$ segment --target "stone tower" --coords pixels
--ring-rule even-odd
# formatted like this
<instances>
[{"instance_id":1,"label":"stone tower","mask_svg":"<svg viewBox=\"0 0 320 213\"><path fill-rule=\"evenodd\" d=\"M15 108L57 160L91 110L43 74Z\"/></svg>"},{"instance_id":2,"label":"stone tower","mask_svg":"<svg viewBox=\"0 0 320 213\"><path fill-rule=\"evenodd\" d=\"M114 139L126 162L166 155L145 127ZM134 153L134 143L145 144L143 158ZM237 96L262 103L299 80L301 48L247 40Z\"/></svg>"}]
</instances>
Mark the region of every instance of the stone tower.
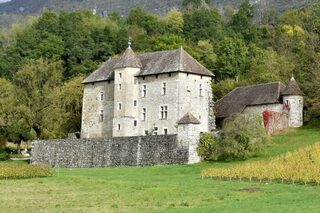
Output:
<instances>
[{"instance_id":1,"label":"stone tower","mask_svg":"<svg viewBox=\"0 0 320 213\"><path fill-rule=\"evenodd\" d=\"M289 83L285 89L282 93L283 97L283 103L287 105L289 108L289 117L288 121L289 127L298 128L296 127L301 127L303 124L303 93L300 89L293 75Z\"/></svg>"},{"instance_id":2,"label":"stone tower","mask_svg":"<svg viewBox=\"0 0 320 213\"><path fill-rule=\"evenodd\" d=\"M141 62L134 52L131 48L129 42L129 46L115 66L114 69L114 107L113 130L113 137L136 136L139 134L138 121L138 106L139 91L138 80L135 76L140 72L142 66Z\"/></svg>"},{"instance_id":3,"label":"stone tower","mask_svg":"<svg viewBox=\"0 0 320 213\"><path fill-rule=\"evenodd\" d=\"M198 145L201 134L199 128L200 123L202 123L191 113L189 112L183 116L177 123L178 127L178 141L183 144L180 144L184 147L188 149L188 164L198 163L202 160L201 159L198 155L197 150Z\"/></svg>"}]
</instances>

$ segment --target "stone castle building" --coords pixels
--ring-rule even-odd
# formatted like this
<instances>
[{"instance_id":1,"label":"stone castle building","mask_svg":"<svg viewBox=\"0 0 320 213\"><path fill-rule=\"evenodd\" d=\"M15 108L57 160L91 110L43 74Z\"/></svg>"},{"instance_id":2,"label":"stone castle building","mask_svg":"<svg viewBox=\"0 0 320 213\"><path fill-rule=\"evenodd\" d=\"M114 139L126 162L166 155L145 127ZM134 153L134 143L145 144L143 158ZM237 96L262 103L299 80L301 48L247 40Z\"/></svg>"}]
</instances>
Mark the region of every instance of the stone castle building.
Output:
<instances>
[{"instance_id":1,"label":"stone castle building","mask_svg":"<svg viewBox=\"0 0 320 213\"><path fill-rule=\"evenodd\" d=\"M303 123L303 103L302 92L293 77L287 86L278 82L237 88L225 96L214 105L212 99L211 81L213 74L199 63L181 48L176 50L139 54L135 54L130 46L121 57L109 60L84 80L84 89L81 140L72 138L49 141L34 141L32 152L32 164L46 164L58 167L99 167L122 166L145 166L152 165L197 163L201 160L197 153L198 144L201 132L210 132L215 129L216 117L218 126L225 119L239 113L262 116L268 133L273 133L289 127L300 127Z\"/></svg>"},{"instance_id":2,"label":"stone castle building","mask_svg":"<svg viewBox=\"0 0 320 213\"><path fill-rule=\"evenodd\" d=\"M213 112L213 108L211 82L213 74L193 58L182 48L176 50L137 54L129 46L122 56L119 58L110 59L97 70L84 80L84 91L81 138L102 138L136 136L151 135L171 135L180 133L188 129L190 124L199 135L202 132L208 132L215 128L215 120Z\"/></svg>"},{"instance_id":3,"label":"stone castle building","mask_svg":"<svg viewBox=\"0 0 320 213\"><path fill-rule=\"evenodd\" d=\"M231 92L215 103L215 115L218 128L222 126L224 120L236 114L257 115L262 116L266 128L269 134L277 132L287 128L295 128L303 126L303 94L293 76L287 86L280 82L271 83L255 85L243 87L239 87L231 91Z\"/></svg>"}]
</instances>

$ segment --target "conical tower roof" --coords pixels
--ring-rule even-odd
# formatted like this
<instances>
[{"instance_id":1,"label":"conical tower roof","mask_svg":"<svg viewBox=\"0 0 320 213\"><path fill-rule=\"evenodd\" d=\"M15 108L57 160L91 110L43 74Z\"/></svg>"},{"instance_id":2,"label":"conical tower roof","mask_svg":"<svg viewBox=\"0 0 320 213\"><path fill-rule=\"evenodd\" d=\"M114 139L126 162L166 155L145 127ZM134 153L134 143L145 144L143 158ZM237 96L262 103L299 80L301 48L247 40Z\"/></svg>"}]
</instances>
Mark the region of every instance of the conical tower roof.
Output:
<instances>
[{"instance_id":1,"label":"conical tower roof","mask_svg":"<svg viewBox=\"0 0 320 213\"><path fill-rule=\"evenodd\" d=\"M293 75L289 83L282 93L282 95L286 96L291 95L303 95L303 93L300 88Z\"/></svg>"},{"instance_id":2,"label":"conical tower roof","mask_svg":"<svg viewBox=\"0 0 320 213\"><path fill-rule=\"evenodd\" d=\"M200 124L200 122L194 115L189 112L185 114L177 123L178 124Z\"/></svg>"},{"instance_id":3,"label":"conical tower roof","mask_svg":"<svg viewBox=\"0 0 320 213\"><path fill-rule=\"evenodd\" d=\"M114 67L115 69L120 68L124 68L128 67L135 68L141 68L142 66L140 59L139 59L131 48L130 46L129 46L124 53L118 62Z\"/></svg>"}]
</instances>

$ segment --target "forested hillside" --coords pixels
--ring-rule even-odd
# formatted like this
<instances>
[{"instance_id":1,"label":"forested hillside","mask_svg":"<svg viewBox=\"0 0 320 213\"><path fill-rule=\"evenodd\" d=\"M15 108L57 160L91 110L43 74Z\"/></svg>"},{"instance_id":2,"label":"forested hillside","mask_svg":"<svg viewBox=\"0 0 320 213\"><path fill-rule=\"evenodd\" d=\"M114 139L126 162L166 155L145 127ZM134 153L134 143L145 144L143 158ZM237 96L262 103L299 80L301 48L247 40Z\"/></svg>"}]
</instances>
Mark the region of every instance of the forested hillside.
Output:
<instances>
[{"instance_id":1,"label":"forested hillside","mask_svg":"<svg viewBox=\"0 0 320 213\"><path fill-rule=\"evenodd\" d=\"M66 0L62 1L58 0L12 0L12 1L4 3L0 6L0 13L18 13L31 14L38 13L44 9L44 8L56 10L65 10L69 11L81 9L97 9L98 12L109 11L116 11L123 15L127 15L133 7L141 7L151 12L159 14L163 14L165 13L174 7L180 9L183 5L184 0L81 0L83 1L75 0ZM291 8L301 7L313 1L310 0L254 0L250 2L260 8L274 8L281 11ZM206 0L206 2L222 9L227 6L231 6L237 9L241 2L242 1L232 0Z\"/></svg>"},{"instance_id":2,"label":"forested hillside","mask_svg":"<svg viewBox=\"0 0 320 213\"><path fill-rule=\"evenodd\" d=\"M132 37L134 51L139 52L166 50L183 47L216 75L213 90L215 101L237 86L276 81L288 82L293 72L305 95L305 116L306 120L319 118L320 114L320 57L319 53L320 45L320 7L316 5L297 10L288 10L280 16L271 13L263 18L259 25L254 20L256 8L246 0L238 10L223 16L220 11L214 8L193 7L180 10L172 10L162 17L150 13L140 8L131 10L127 18L113 13L106 19L88 12L45 12L39 17L33 17L24 23L0 31L0 116L7 124L7 132L3 134L13 140L63 137L69 132L80 131L80 126L82 99L82 79L94 70L111 56L119 55L127 48L128 36Z\"/></svg>"}]
</instances>

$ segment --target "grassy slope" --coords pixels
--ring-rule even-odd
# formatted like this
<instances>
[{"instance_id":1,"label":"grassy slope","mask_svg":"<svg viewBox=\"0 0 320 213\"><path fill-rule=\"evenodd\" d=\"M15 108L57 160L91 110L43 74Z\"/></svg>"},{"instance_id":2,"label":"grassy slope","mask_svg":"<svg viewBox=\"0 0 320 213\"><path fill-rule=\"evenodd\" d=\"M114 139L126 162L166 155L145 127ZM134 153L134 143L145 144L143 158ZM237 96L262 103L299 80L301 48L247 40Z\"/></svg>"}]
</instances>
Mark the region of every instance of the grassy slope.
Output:
<instances>
[{"instance_id":1,"label":"grassy slope","mask_svg":"<svg viewBox=\"0 0 320 213\"><path fill-rule=\"evenodd\" d=\"M214 166L227 166L231 163L204 163L190 166L170 166L135 168L84 169L60 169L53 178L41 178L25 180L0 180L0 211L7 210L6 212L33 212L37 211L50 212L319 212L320 187L299 185L275 184L263 184L250 182L203 180L199 176L201 169ZM291 130L273 138L271 144L263 155L255 159L263 159L302 147L320 141L320 129L313 126L308 126L297 130ZM254 188L251 192L240 190Z\"/></svg>"}]
</instances>

